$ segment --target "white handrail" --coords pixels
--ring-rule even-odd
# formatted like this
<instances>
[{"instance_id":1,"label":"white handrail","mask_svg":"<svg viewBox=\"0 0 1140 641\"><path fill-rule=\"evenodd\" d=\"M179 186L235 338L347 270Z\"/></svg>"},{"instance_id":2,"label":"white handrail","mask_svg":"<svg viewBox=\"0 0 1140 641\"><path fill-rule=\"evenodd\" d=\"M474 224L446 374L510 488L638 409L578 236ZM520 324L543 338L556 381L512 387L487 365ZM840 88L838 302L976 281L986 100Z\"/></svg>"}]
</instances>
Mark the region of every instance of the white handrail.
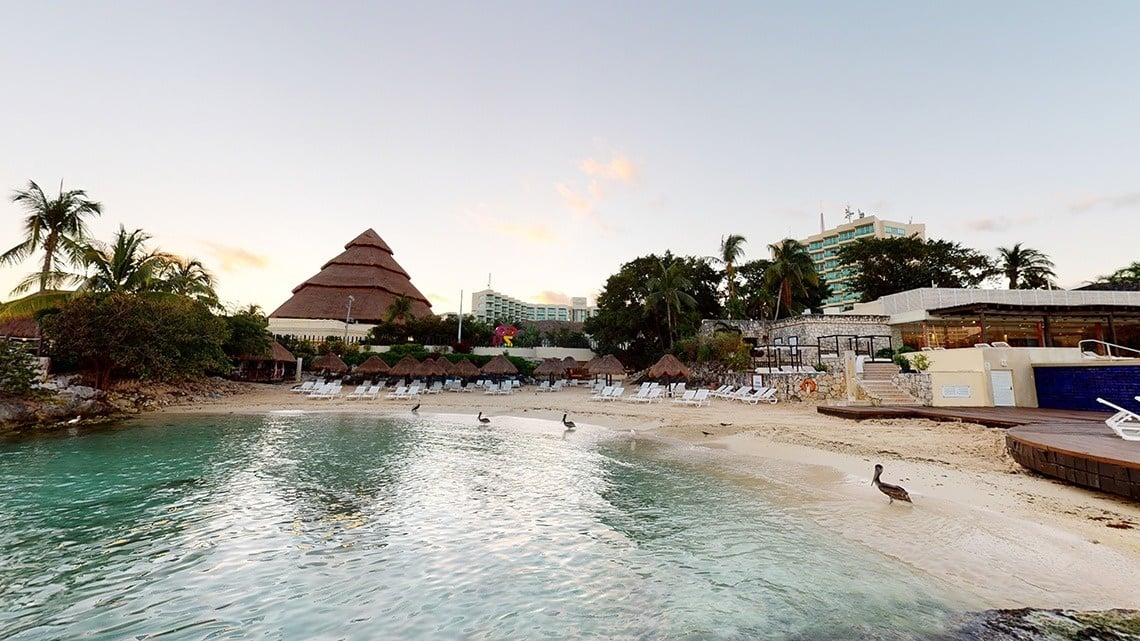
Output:
<instances>
[{"instance_id":1,"label":"white handrail","mask_svg":"<svg viewBox=\"0 0 1140 641\"><path fill-rule=\"evenodd\" d=\"M1140 350L1095 339L1084 339L1077 344L1082 353L1087 351L1085 347L1086 343L1104 347L1105 355L1110 358L1118 358L1124 356L1113 355L1112 350L1115 349L1119 352L1122 351L1130 352L1135 355L1130 357L1140 357Z\"/></svg>"}]
</instances>

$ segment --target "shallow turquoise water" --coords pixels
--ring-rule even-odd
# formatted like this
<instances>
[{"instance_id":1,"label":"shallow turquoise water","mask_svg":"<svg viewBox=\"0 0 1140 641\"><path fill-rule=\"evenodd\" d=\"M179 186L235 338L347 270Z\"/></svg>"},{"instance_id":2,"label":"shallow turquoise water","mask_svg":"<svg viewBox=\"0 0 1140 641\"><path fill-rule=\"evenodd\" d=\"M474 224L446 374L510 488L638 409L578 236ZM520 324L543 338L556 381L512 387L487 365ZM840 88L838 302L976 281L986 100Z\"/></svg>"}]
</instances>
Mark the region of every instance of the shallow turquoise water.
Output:
<instances>
[{"instance_id":1,"label":"shallow turquoise water","mask_svg":"<svg viewBox=\"0 0 1140 641\"><path fill-rule=\"evenodd\" d=\"M556 424L498 420L492 429L477 428L470 417L426 417L413 420L322 414L281 414L258 417L206 417L151 419L91 434L0 445L0 638L10 640L83 639L863 639L928 638L941 632L948 616L962 608L947 585L817 527L778 487L712 474L651 443L593 439L586 429L565 438Z\"/></svg>"}]
</instances>

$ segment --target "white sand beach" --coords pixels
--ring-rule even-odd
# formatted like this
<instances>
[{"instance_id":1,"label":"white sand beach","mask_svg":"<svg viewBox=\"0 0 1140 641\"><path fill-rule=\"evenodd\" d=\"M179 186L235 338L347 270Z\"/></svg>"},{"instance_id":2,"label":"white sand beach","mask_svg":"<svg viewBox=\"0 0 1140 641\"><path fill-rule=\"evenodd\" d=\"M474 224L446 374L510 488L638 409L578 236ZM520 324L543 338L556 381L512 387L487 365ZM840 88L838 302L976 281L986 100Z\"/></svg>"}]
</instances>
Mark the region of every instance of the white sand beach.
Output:
<instances>
[{"instance_id":1,"label":"white sand beach","mask_svg":"<svg viewBox=\"0 0 1140 641\"><path fill-rule=\"evenodd\" d=\"M1004 430L971 424L908 419L853 421L818 414L814 405L798 403L753 406L722 400L700 408L663 403L591 402L584 387L540 394L526 388L507 397L474 393L446 393L420 397L420 413L471 414L481 412L492 417L514 416L558 421L565 411L579 426L578 434L606 434L635 439L667 439L724 452L726 465L791 485L811 504L813 517L820 525L952 583L990 607L1140 608L1140 594L1134 587L1140 572L1140 504L1049 480L1022 469L1005 452ZM412 402L388 400L312 400L290 393L287 386L254 386L249 393L162 410L167 413L259 413L283 409L387 415L409 413ZM914 505L891 503L869 483L875 462L885 465L884 480L907 487Z\"/></svg>"}]
</instances>

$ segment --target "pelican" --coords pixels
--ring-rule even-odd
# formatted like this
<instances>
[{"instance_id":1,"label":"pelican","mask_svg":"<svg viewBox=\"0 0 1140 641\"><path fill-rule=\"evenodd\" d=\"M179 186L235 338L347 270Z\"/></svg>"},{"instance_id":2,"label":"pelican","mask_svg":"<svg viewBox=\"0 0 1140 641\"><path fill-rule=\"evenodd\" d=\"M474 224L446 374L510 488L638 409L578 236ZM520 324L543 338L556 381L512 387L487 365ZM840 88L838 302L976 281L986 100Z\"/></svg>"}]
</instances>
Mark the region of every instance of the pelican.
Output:
<instances>
[{"instance_id":1,"label":"pelican","mask_svg":"<svg viewBox=\"0 0 1140 641\"><path fill-rule=\"evenodd\" d=\"M491 422L489 418L488 417L484 417L482 416L482 412L480 411L477 417L478 420L481 424L486 425L490 423Z\"/></svg>"},{"instance_id":2,"label":"pelican","mask_svg":"<svg viewBox=\"0 0 1140 641\"><path fill-rule=\"evenodd\" d=\"M421 405L420 403L416 403L411 409L411 411L413 414L417 413Z\"/></svg>"},{"instance_id":3,"label":"pelican","mask_svg":"<svg viewBox=\"0 0 1140 641\"><path fill-rule=\"evenodd\" d=\"M912 502L907 491L900 486L881 482L880 477L884 467L880 464L876 464L874 476L872 482L880 491L889 497L891 504L895 499L910 503Z\"/></svg>"},{"instance_id":4,"label":"pelican","mask_svg":"<svg viewBox=\"0 0 1140 641\"><path fill-rule=\"evenodd\" d=\"M564 413L562 420L563 425L566 427L567 431L572 431L577 427L573 421L568 421L567 418L568 414Z\"/></svg>"}]
</instances>

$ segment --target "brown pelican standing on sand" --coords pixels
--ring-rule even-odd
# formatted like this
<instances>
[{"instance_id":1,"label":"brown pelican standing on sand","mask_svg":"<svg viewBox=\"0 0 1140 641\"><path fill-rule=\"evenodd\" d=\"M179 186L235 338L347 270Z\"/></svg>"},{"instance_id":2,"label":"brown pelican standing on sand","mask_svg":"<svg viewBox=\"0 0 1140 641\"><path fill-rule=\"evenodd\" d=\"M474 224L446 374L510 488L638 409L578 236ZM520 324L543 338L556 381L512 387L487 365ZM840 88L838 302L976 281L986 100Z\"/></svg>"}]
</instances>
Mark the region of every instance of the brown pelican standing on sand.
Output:
<instances>
[{"instance_id":1,"label":"brown pelican standing on sand","mask_svg":"<svg viewBox=\"0 0 1140 641\"><path fill-rule=\"evenodd\" d=\"M418 403L416 405L411 408L411 412L414 414L418 413L418 410L422 404Z\"/></svg>"},{"instance_id":2,"label":"brown pelican standing on sand","mask_svg":"<svg viewBox=\"0 0 1140 641\"><path fill-rule=\"evenodd\" d=\"M881 482L880 477L884 467L880 464L876 464L872 485L877 486L880 491L889 497L891 504L895 499L910 503L912 502L907 491L900 486Z\"/></svg>"},{"instance_id":3,"label":"brown pelican standing on sand","mask_svg":"<svg viewBox=\"0 0 1140 641\"><path fill-rule=\"evenodd\" d=\"M489 418L485 417L482 416L482 412L480 411L477 417L478 420L481 424L486 425L490 423L491 422Z\"/></svg>"},{"instance_id":4,"label":"brown pelican standing on sand","mask_svg":"<svg viewBox=\"0 0 1140 641\"><path fill-rule=\"evenodd\" d=\"M568 414L564 413L562 420L563 425L566 427L567 431L572 431L577 427L573 421L568 421L567 418Z\"/></svg>"}]
</instances>

